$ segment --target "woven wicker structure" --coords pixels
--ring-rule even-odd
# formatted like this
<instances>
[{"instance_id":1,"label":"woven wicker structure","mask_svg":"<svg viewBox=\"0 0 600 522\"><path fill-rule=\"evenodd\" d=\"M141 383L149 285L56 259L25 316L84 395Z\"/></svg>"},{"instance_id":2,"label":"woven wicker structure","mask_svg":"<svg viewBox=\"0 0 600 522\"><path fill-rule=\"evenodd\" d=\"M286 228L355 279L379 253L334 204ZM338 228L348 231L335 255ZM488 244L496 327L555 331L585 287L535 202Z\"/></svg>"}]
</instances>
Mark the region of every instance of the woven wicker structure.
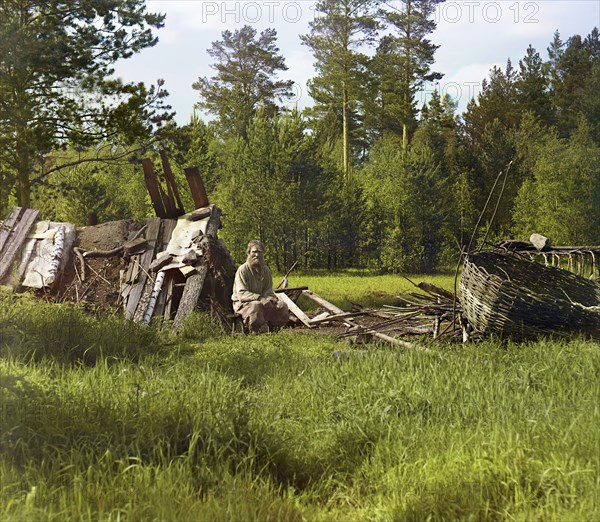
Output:
<instances>
[{"instance_id":1,"label":"woven wicker structure","mask_svg":"<svg viewBox=\"0 0 600 522\"><path fill-rule=\"evenodd\" d=\"M465 261L459 287L459 299L465 316L475 332L490 333L519 340L546 335L567 335L577 331L600 339L600 283L588 280L561 269L541 265L514 254L495 252L482 252L469 256Z\"/></svg>"}]
</instances>

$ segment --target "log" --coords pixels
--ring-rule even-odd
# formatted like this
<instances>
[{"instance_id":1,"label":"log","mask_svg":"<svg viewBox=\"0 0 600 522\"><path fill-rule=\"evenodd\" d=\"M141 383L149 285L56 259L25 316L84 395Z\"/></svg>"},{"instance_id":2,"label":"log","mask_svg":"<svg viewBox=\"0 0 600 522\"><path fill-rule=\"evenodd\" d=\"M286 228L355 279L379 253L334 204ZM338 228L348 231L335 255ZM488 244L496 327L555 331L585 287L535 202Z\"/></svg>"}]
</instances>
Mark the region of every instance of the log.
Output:
<instances>
[{"instance_id":1,"label":"log","mask_svg":"<svg viewBox=\"0 0 600 522\"><path fill-rule=\"evenodd\" d=\"M44 281L44 284L50 286L54 284L64 254L65 240L65 226L60 226L54 237L54 245L51 262L49 268L48 275Z\"/></svg>"},{"instance_id":2,"label":"log","mask_svg":"<svg viewBox=\"0 0 600 522\"><path fill-rule=\"evenodd\" d=\"M165 278L165 272L161 270L157 275L149 300L147 307L142 319L144 323L149 323L154 311L158 296L162 288L163 283Z\"/></svg>"},{"instance_id":3,"label":"log","mask_svg":"<svg viewBox=\"0 0 600 522\"><path fill-rule=\"evenodd\" d=\"M453 293L449 291L427 282L419 282L416 286L422 290L432 295L445 298L454 301L455 297Z\"/></svg>"},{"instance_id":4,"label":"log","mask_svg":"<svg viewBox=\"0 0 600 522\"><path fill-rule=\"evenodd\" d=\"M196 272L187 277L184 289L174 321L174 329L180 329L184 320L196 307L202 290L207 273L207 265L204 263L198 267ZM213 205L211 214L206 227L206 235L216 239L220 222L221 210L217 207Z\"/></svg>"},{"instance_id":5,"label":"log","mask_svg":"<svg viewBox=\"0 0 600 522\"><path fill-rule=\"evenodd\" d=\"M358 324L353 324L353 326L358 331L355 333L364 333L372 335L380 339L392 344L406 348L418 348L422 350L426 350L426 349L412 343L405 341L400 340L382 333L376 331Z\"/></svg>"}]
</instances>

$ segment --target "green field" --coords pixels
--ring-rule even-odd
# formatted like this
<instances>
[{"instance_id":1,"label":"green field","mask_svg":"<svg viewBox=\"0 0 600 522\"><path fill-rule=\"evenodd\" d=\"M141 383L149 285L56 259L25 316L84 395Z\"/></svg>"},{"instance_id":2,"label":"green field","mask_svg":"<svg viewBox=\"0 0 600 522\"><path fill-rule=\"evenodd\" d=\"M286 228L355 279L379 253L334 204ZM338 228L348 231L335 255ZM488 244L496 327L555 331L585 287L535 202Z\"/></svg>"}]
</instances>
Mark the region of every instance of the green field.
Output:
<instances>
[{"instance_id":1,"label":"green field","mask_svg":"<svg viewBox=\"0 0 600 522\"><path fill-rule=\"evenodd\" d=\"M3 296L0 302L1 500L1 521L46 520L288 521L521 520L600 520L600 344L580 339L559 342L543 341L520 345L490 340L467 346L433 346L429 352L404 350L383 345L351 345L301 330L232 338L206 316L193 315L181 335L125 323L115 317L97 317L72 305L50 305L25 297ZM391 302L396 294L412 290L409 283L398 277L346 273L335 277L316 274L290 277L290 286L305 285L345 309L353 302L372 307ZM452 275L427 280L451 288Z\"/></svg>"}]
</instances>

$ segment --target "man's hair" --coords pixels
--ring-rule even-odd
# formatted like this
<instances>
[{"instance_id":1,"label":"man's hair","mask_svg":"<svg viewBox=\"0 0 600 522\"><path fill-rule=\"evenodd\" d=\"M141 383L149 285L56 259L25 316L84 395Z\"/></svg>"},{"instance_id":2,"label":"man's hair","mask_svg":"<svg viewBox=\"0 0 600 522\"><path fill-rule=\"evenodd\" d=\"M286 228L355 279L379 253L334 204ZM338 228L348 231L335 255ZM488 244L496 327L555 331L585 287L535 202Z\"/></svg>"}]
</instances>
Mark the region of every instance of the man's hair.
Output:
<instances>
[{"instance_id":1,"label":"man's hair","mask_svg":"<svg viewBox=\"0 0 600 522\"><path fill-rule=\"evenodd\" d=\"M248 243L247 247L246 254L250 254L252 247L258 247L264 252L265 252L265 248L263 243L259 240L252 240Z\"/></svg>"}]
</instances>

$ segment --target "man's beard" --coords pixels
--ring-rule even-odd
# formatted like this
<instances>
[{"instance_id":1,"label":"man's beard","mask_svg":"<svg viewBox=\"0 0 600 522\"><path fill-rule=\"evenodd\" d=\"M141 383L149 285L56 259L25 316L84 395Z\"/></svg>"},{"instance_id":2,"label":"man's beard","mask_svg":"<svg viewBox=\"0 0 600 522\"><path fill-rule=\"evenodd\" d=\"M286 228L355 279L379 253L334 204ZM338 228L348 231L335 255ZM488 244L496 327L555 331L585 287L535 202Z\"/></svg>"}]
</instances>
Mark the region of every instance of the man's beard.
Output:
<instances>
[{"instance_id":1,"label":"man's beard","mask_svg":"<svg viewBox=\"0 0 600 522\"><path fill-rule=\"evenodd\" d=\"M251 256L247 256L247 261L249 265L252 269L257 269L262 268L265 264L262 260L254 258L251 257Z\"/></svg>"}]
</instances>

